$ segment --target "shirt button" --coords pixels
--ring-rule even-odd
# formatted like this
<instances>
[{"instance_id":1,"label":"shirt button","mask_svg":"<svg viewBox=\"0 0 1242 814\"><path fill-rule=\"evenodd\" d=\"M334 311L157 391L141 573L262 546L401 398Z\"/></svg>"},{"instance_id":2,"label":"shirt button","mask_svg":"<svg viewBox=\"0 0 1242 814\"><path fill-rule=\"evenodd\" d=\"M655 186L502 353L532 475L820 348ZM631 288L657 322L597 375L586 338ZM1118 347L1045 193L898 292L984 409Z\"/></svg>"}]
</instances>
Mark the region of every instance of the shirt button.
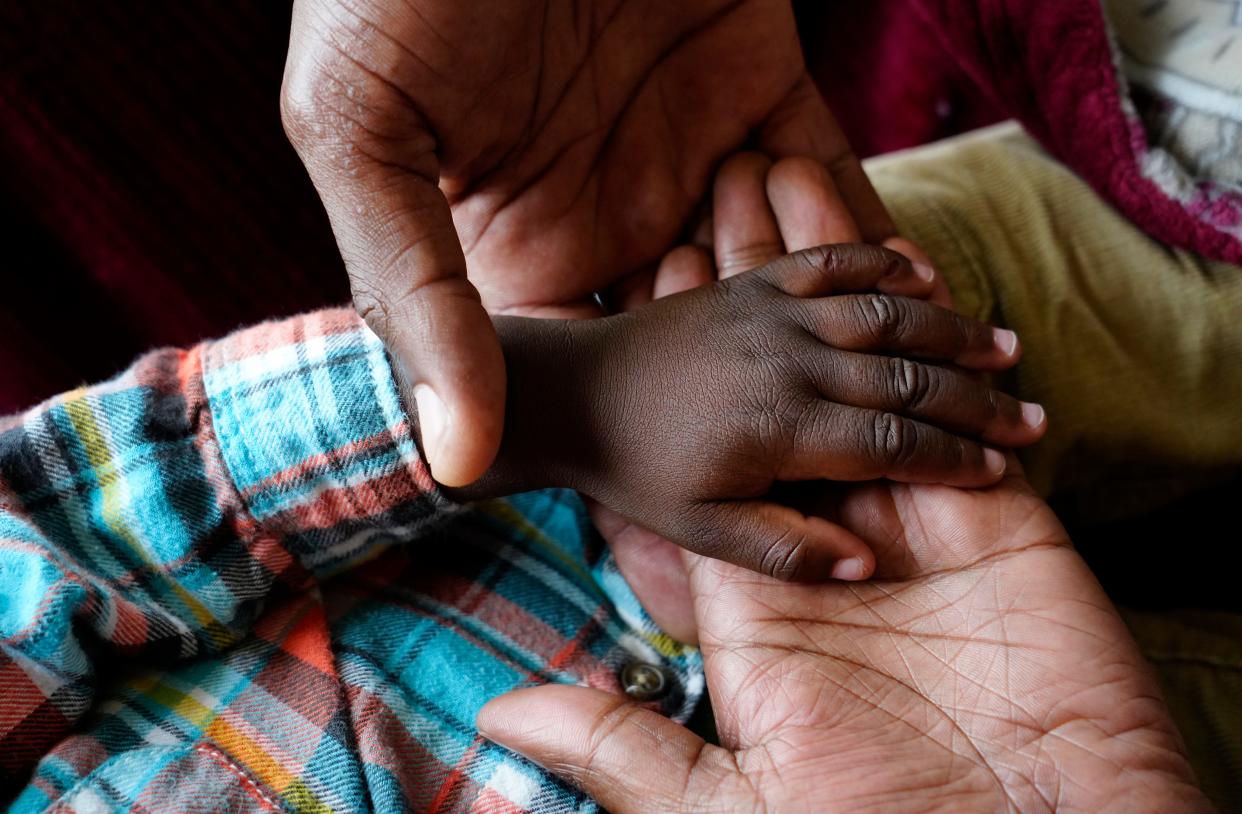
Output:
<instances>
[{"instance_id":1,"label":"shirt button","mask_svg":"<svg viewBox=\"0 0 1242 814\"><path fill-rule=\"evenodd\" d=\"M627 695L634 700L642 702L655 700L662 697L668 692L670 683L664 670L657 666L647 663L635 662L627 665L622 669L620 677L622 686Z\"/></svg>"}]
</instances>

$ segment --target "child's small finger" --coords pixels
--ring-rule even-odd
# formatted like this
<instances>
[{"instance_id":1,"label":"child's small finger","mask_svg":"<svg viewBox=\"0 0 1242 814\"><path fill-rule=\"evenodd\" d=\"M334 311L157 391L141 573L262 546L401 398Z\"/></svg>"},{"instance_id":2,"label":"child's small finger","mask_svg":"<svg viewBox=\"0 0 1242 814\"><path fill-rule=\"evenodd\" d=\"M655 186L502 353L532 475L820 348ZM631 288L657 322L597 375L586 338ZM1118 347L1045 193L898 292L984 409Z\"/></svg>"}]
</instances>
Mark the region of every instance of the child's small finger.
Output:
<instances>
[{"instance_id":1,"label":"child's small finger","mask_svg":"<svg viewBox=\"0 0 1242 814\"><path fill-rule=\"evenodd\" d=\"M975 378L948 368L924 364L899 357L851 353L824 349L819 359L809 365L815 386L825 398L842 404L894 413L1004 447L1022 447L1036 442L1046 431L1044 412L1039 405L1025 403L989 387Z\"/></svg>"},{"instance_id":2,"label":"child's small finger","mask_svg":"<svg viewBox=\"0 0 1242 814\"><path fill-rule=\"evenodd\" d=\"M776 220L768 201L765 184L771 161L760 153L740 153L727 160L717 174L713 192L713 241L717 273L721 279L764 265L786 253Z\"/></svg>"},{"instance_id":3,"label":"child's small finger","mask_svg":"<svg viewBox=\"0 0 1242 814\"><path fill-rule=\"evenodd\" d=\"M800 424L799 439L792 453L786 456L777 477L782 480L809 480L823 478L833 480L858 481L882 478L913 483L935 483L963 487L989 486L1000 480L1006 470L1004 453L944 431L925 423L887 411L852 407L823 400L813 406Z\"/></svg>"},{"instance_id":4,"label":"child's small finger","mask_svg":"<svg viewBox=\"0 0 1242 814\"><path fill-rule=\"evenodd\" d=\"M891 353L905 356L951 362L973 370L994 371L1009 369L1018 361L1021 349L1015 333L996 328L924 301L892 296L864 294L821 298L807 303L802 313L803 326L824 343L843 350Z\"/></svg>"},{"instance_id":5,"label":"child's small finger","mask_svg":"<svg viewBox=\"0 0 1242 814\"><path fill-rule=\"evenodd\" d=\"M926 254L914 242L902 237L893 237L884 241L881 245L901 254L909 259L916 273L913 277L901 280L902 288L888 287L886 293L928 300L938 305L952 310L952 302L947 283L943 275L939 274Z\"/></svg>"},{"instance_id":6,"label":"child's small finger","mask_svg":"<svg viewBox=\"0 0 1242 814\"><path fill-rule=\"evenodd\" d=\"M876 291L889 292L892 288L901 289L910 285L908 279L916 274L909 260L896 252L868 244L836 244L815 247L790 254L751 273L758 279L762 279L791 296L801 298L818 298L838 294Z\"/></svg>"},{"instance_id":7,"label":"child's small finger","mask_svg":"<svg viewBox=\"0 0 1242 814\"><path fill-rule=\"evenodd\" d=\"M723 560L784 581L817 582L832 578L853 581L867 578L875 569L873 553L858 536L839 525L819 517L809 517L792 508L759 499L706 504L688 517L688 534L684 538L686 547L697 553Z\"/></svg>"}]
</instances>

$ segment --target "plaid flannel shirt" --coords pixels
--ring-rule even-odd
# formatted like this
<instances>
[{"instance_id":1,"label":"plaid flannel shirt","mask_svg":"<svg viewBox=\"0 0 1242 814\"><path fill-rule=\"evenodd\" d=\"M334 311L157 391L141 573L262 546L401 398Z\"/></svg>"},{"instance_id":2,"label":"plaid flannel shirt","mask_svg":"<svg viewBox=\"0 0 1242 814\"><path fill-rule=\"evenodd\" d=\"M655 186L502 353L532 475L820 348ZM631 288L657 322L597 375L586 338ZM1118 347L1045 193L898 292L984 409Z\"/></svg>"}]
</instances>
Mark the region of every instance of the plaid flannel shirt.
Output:
<instances>
[{"instance_id":1,"label":"plaid flannel shirt","mask_svg":"<svg viewBox=\"0 0 1242 814\"><path fill-rule=\"evenodd\" d=\"M543 682L573 682L620 692L618 671L635 660L661 665L673 690L653 706L683 721L703 691L698 652L672 641L652 624L606 555L575 494L551 490L461 508L439 495L418 452L381 344L353 315L341 309L263 325L184 351L154 351L113 381L72 392L0 424L0 798L15 811L350 811L479 810L493 812L595 810L593 800L479 736L472 721L483 702L511 688Z\"/></svg>"}]
</instances>

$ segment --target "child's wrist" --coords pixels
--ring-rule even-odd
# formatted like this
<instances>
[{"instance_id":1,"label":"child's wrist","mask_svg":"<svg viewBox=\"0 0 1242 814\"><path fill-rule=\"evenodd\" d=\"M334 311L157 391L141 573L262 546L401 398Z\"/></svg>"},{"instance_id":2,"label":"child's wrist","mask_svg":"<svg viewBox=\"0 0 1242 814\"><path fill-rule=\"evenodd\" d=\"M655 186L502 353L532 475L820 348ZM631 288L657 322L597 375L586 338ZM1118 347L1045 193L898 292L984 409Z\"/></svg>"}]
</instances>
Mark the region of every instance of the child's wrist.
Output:
<instances>
[{"instance_id":1,"label":"child's wrist","mask_svg":"<svg viewBox=\"0 0 1242 814\"><path fill-rule=\"evenodd\" d=\"M464 501L487 499L543 488L560 487L582 489L589 466L596 396L594 383L598 380L591 369L597 331L592 330L591 321L548 320L498 316L493 320L504 352L507 372L505 422L500 450L490 469L477 481L465 487L444 490L449 497Z\"/></svg>"}]
</instances>

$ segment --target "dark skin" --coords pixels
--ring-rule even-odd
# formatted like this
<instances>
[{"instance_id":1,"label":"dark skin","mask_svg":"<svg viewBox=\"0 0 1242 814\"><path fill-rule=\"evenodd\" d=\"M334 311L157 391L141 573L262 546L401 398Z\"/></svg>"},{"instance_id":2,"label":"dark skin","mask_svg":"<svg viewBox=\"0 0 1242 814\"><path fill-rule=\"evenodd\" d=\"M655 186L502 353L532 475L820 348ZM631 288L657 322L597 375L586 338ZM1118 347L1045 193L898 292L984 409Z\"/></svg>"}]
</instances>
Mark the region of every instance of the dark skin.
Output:
<instances>
[{"instance_id":1,"label":"dark skin","mask_svg":"<svg viewBox=\"0 0 1242 814\"><path fill-rule=\"evenodd\" d=\"M627 287L620 304L632 309L656 299L698 287L772 262L786 254L821 245L863 242L863 231L855 224L845 204L845 195L825 166L807 158L787 158L775 163L758 153L743 153L726 160L717 173L713 188L711 217L692 234L692 243L673 250L660 263L650 287ZM595 501L587 503L593 520L615 556L620 569L642 603L663 630L681 641L695 642L696 633L689 601L688 581L677 546ZM908 257L918 272L921 285L901 293L953 308L945 280L933 270L927 257L908 241L892 237L881 244ZM1017 357L1017 336L1008 336L1015 349L1011 356ZM1036 405L1027 406L1034 413L1041 413Z\"/></svg>"},{"instance_id":2,"label":"dark skin","mask_svg":"<svg viewBox=\"0 0 1242 814\"><path fill-rule=\"evenodd\" d=\"M679 240L709 197L712 177L720 162L749 142L769 156L806 155L828 166L865 240L878 243L895 235L894 228L806 71L789 0L724 0L544 2L537 0L296 0L281 105L287 130L323 200L349 273L356 307L388 347L407 399L425 412L421 444L438 481L463 486L487 470L501 438L505 389L503 357L487 313L568 317L597 316L592 294L617 287L652 290L652 269Z\"/></svg>"},{"instance_id":3,"label":"dark skin","mask_svg":"<svg viewBox=\"0 0 1242 814\"><path fill-rule=\"evenodd\" d=\"M449 493L460 499L477 499L554 486L573 488L690 550L786 580L862 579L873 570L873 557L861 539L826 518L804 515L784 493L787 482L820 480L861 481L879 478L980 488L997 482L1004 473L1004 456L990 446L1017 447L1037 441L1044 424L1031 425L1023 418L1022 403L942 363L978 370L1004 370L1017 360L989 326L902 294L918 295L925 284L904 257L876 246L839 245L802 251L735 278L666 298L627 314L587 321L496 318L510 381L505 433L497 461L480 482Z\"/></svg>"},{"instance_id":4,"label":"dark skin","mask_svg":"<svg viewBox=\"0 0 1242 814\"><path fill-rule=\"evenodd\" d=\"M792 586L683 552L720 743L713 745L654 711L597 689L553 684L516 690L491 701L477 716L482 735L524 755L581 788L614 814L738 812L877 812L907 814L982 812L1210 812L1148 664L1052 511L1030 488L1015 460L1000 483L985 490L875 482L834 495L836 517L872 544L880 564L874 582Z\"/></svg>"}]
</instances>

